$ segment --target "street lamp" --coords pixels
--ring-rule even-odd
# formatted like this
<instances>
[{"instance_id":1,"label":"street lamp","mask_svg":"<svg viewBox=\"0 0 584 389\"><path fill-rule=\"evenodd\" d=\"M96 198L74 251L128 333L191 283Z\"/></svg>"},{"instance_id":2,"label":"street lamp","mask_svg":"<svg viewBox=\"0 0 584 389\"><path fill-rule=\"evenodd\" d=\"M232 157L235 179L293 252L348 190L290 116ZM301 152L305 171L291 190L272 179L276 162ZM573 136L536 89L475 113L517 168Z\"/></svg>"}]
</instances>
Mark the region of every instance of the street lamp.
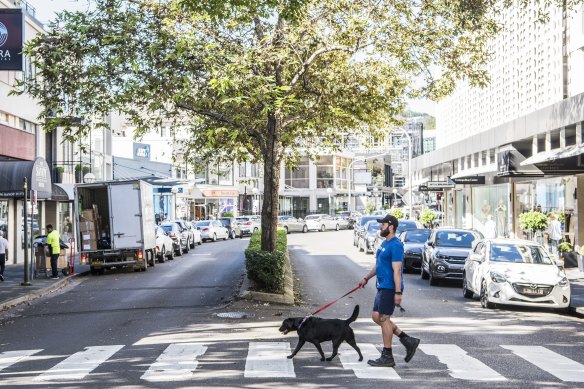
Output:
<instances>
[{"instance_id":1,"label":"street lamp","mask_svg":"<svg viewBox=\"0 0 584 389\"><path fill-rule=\"evenodd\" d=\"M331 195L333 191L330 187L326 189L328 196L329 215L332 215L331 210Z\"/></svg>"},{"instance_id":2,"label":"street lamp","mask_svg":"<svg viewBox=\"0 0 584 389\"><path fill-rule=\"evenodd\" d=\"M412 213L413 198L412 185L412 173L411 169L412 155L412 144L410 135L402 128L396 128L396 130L401 131L406 137L408 141L408 172L409 194L409 218L411 219L413 214Z\"/></svg>"},{"instance_id":3,"label":"street lamp","mask_svg":"<svg viewBox=\"0 0 584 389\"><path fill-rule=\"evenodd\" d=\"M94 183L96 179L96 177L93 173L89 172L90 173L86 173L83 177L83 182L86 183Z\"/></svg>"},{"instance_id":4,"label":"street lamp","mask_svg":"<svg viewBox=\"0 0 584 389\"><path fill-rule=\"evenodd\" d=\"M376 187L373 188L374 201L375 209L377 209L377 198L379 189Z\"/></svg>"},{"instance_id":5,"label":"street lamp","mask_svg":"<svg viewBox=\"0 0 584 389\"><path fill-rule=\"evenodd\" d=\"M254 197L252 209L255 215L259 210L259 206L258 195L259 191L257 187L255 187L252 189L253 199ZM256 200L257 202L257 207L256 204Z\"/></svg>"},{"instance_id":6,"label":"street lamp","mask_svg":"<svg viewBox=\"0 0 584 389\"><path fill-rule=\"evenodd\" d=\"M351 194L352 182L351 177L352 177L351 173L353 164L358 161L363 161L376 158L383 157L386 155L384 154L379 154L375 155L366 157L356 157L348 166L349 176L348 181L348 198L349 202L348 209L350 211L354 211L354 206L352 210L351 208L352 203L351 200Z\"/></svg>"},{"instance_id":7,"label":"street lamp","mask_svg":"<svg viewBox=\"0 0 584 389\"><path fill-rule=\"evenodd\" d=\"M173 212L174 212L172 220L174 220L178 219L177 216L177 198L176 194L178 193L178 188L176 187L172 187L171 190L171 194L172 192L174 206L173 207Z\"/></svg>"}]
</instances>

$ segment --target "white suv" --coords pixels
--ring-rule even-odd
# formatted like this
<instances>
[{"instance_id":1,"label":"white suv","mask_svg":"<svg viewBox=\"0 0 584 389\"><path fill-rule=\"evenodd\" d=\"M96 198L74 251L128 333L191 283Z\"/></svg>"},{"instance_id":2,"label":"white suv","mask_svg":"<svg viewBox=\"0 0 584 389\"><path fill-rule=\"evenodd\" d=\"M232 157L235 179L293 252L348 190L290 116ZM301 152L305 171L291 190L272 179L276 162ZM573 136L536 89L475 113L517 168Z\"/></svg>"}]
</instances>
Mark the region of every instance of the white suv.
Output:
<instances>
[{"instance_id":1,"label":"white suv","mask_svg":"<svg viewBox=\"0 0 584 389\"><path fill-rule=\"evenodd\" d=\"M324 231L327 230L339 230L339 224L337 220L331 216L324 214L315 214L313 215L306 215L305 219L308 230Z\"/></svg>"}]
</instances>

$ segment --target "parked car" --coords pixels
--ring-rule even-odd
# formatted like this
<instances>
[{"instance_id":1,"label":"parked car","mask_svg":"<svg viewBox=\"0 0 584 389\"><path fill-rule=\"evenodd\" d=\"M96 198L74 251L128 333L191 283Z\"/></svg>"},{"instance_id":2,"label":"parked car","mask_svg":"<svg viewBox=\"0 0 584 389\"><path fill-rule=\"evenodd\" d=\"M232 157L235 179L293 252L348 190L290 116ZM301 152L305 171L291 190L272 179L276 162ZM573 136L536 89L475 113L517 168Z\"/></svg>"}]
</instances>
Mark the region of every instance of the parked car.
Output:
<instances>
[{"instance_id":1,"label":"parked car","mask_svg":"<svg viewBox=\"0 0 584 389\"><path fill-rule=\"evenodd\" d=\"M294 232L301 232L306 233L308 230L308 228L305 221L291 216L282 215L284 216L278 216L278 226L284 228L287 233Z\"/></svg>"},{"instance_id":2,"label":"parked car","mask_svg":"<svg viewBox=\"0 0 584 389\"><path fill-rule=\"evenodd\" d=\"M230 239L234 239L236 237L242 238L243 236L239 224L236 219L237 218L231 217L223 217L218 219L228 230Z\"/></svg>"},{"instance_id":3,"label":"parked car","mask_svg":"<svg viewBox=\"0 0 584 389\"><path fill-rule=\"evenodd\" d=\"M380 224L375 220L370 220L365 224L364 228L360 230L358 237L358 241L357 246L359 249L359 251L364 251L367 253L375 253L375 243L376 239L379 235L380 229Z\"/></svg>"},{"instance_id":4,"label":"parked car","mask_svg":"<svg viewBox=\"0 0 584 389\"><path fill-rule=\"evenodd\" d=\"M465 262L463 276L463 296L470 299L476 294L480 296L480 301L483 308L494 308L495 304L518 305L536 307L554 308L564 312L570 306L570 284L564 272L558 267L564 263L551 257L541 244L532 241L500 239L483 239L477 243L474 249L468 256Z\"/></svg>"},{"instance_id":5,"label":"parked car","mask_svg":"<svg viewBox=\"0 0 584 389\"><path fill-rule=\"evenodd\" d=\"M201 245L202 243L202 239L200 231L196 228L196 223L195 221L187 222L189 221L185 222L191 227L191 230L193 234L194 240L194 244Z\"/></svg>"},{"instance_id":6,"label":"parked car","mask_svg":"<svg viewBox=\"0 0 584 389\"><path fill-rule=\"evenodd\" d=\"M430 285L437 286L440 279L451 279L462 280L463 270L466 258L473 248L473 242L477 241L483 238L482 234L476 231L461 229L444 229L440 228L433 231L429 239L424 246L424 251L421 272L421 279L430 279Z\"/></svg>"},{"instance_id":7,"label":"parked car","mask_svg":"<svg viewBox=\"0 0 584 389\"><path fill-rule=\"evenodd\" d=\"M340 229L348 229L352 228L351 222L345 218L344 218L340 216L337 216L333 218L337 221L339 228Z\"/></svg>"},{"instance_id":8,"label":"parked car","mask_svg":"<svg viewBox=\"0 0 584 389\"><path fill-rule=\"evenodd\" d=\"M336 215L337 218L341 218L348 222L348 228L352 229L354 226L356 217L354 212L347 211L343 211L341 212L337 212Z\"/></svg>"},{"instance_id":9,"label":"parked car","mask_svg":"<svg viewBox=\"0 0 584 389\"><path fill-rule=\"evenodd\" d=\"M324 214L313 214L305 216L305 220L308 230L324 231L329 230L339 230L339 225L336 220L332 217L328 215Z\"/></svg>"},{"instance_id":10,"label":"parked car","mask_svg":"<svg viewBox=\"0 0 584 389\"><path fill-rule=\"evenodd\" d=\"M373 220L377 221L376 220L382 218L378 215L362 215L354 226L353 244L354 246L358 246L358 237L367 222Z\"/></svg>"},{"instance_id":11,"label":"parked car","mask_svg":"<svg viewBox=\"0 0 584 389\"><path fill-rule=\"evenodd\" d=\"M194 248L196 243L195 240L195 235L194 230L189 222L182 220L175 220L172 222L178 223L181 227L183 231L182 232L187 235L188 245L189 249L190 249Z\"/></svg>"},{"instance_id":12,"label":"parked car","mask_svg":"<svg viewBox=\"0 0 584 389\"><path fill-rule=\"evenodd\" d=\"M229 232L227 228L223 225L221 221L215 220L206 220L197 222L196 227L201 231L201 237L203 241L212 240L214 243L218 239L222 239L227 240L229 237Z\"/></svg>"},{"instance_id":13,"label":"parked car","mask_svg":"<svg viewBox=\"0 0 584 389\"><path fill-rule=\"evenodd\" d=\"M424 245L428 240L431 234L431 229L410 229L402 232L399 236L399 238L402 242L404 246L404 272L409 271L420 271L422 264L422 257L424 249Z\"/></svg>"},{"instance_id":14,"label":"parked car","mask_svg":"<svg viewBox=\"0 0 584 389\"><path fill-rule=\"evenodd\" d=\"M166 232L161 226L155 225L156 243L156 256L159 263L164 263L166 258L170 260L174 260L175 249L173 240Z\"/></svg>"},{"instance_id":15,"label":"parked car","mask_svg":"<svg viewBox=\"0 0 584 389\"><path fill-rule=\"evenodd\" d=\"M424 228L423 224L417 221L404 219L400 219L399 221L398 219L398 227L396 233L398 235L407 230L414 229L422 229Z\"/></svg>"},{"instance_id":16,"label":"parked car","mask_svg":"<svg viewBox=\"0 0 584 389\"><path fill-rule=\"evenodd\" d=\"M173 222L165 222L160 224L160 226L168 235L173 241L173 245L174 251L176 256L180 256L184 253L186 253L189 251L188 240L188 234L181 228L180 224Z\"/></svg>"},{"instance_id":17,"label":"parked car","mask_svg":"<svg viewBox=\"0 0 584 389\"><path fill-rule=\"evenodd\" d=\"M257 216L242 216L235 219L239 223L241 231L243 235L250 235L255 232L259 231L261 228L261 218Z\"/></svg>"}]
</instances>

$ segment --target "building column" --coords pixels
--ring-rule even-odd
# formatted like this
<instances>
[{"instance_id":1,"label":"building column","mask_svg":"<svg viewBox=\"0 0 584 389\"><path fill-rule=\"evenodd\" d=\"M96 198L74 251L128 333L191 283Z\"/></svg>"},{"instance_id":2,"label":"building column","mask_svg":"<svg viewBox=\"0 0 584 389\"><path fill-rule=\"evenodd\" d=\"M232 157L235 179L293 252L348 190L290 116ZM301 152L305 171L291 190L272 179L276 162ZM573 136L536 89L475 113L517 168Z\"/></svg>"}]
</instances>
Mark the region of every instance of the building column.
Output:
<instances>
[{"instance_id":1,"label":"building column","mask_svg":"<svg viewBox=\"0 0 584 389\"><path fill-rule=\"evenodd\" d=\"M574 224L575 230L574 232L575 240L574 244L577 244L581 246L584 245L584 197L583 193L584 185L584 174L580 174L576 176L577 180L576 184L577 192L576 206L575 213L576 221Z\"/></svg>"},{"instance_id":2,"label":"building column","mask_svg":"<svg viewBox=\"0 0 584 389\"><path fill-rule=\"evenodd\" d=\"M576 145L580 145L583 141L582 132L582 122L580 122L576 124Z\"/></svg>"}]
</instances>

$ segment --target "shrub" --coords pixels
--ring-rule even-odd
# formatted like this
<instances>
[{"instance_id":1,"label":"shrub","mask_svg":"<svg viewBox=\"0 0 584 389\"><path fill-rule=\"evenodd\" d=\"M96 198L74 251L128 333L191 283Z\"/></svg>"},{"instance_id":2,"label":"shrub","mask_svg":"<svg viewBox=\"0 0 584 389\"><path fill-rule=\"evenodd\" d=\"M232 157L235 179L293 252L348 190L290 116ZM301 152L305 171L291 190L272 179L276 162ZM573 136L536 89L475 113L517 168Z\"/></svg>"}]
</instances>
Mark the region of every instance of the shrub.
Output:
<instances>
[{"instance_id":1,"label":"shrub","mask_svg":"<svg viewBox=\"0 0 584 389\"><path fill-rule=\"evenodd\" d=\"M56 172L61 174L64 173L65 170L63 166L57 166L56 168Z\"/></svg>"},{"instance_id":2,"label":"shrub","mask_svg":"<svg viewBox=\"0 0 584 389\"><path fill-rule=\"evenodd\" d=\"M548 220L546 216L541 212L535 211L531 211L522 214L519 216L520 224L520 228L525 231L529 231L532 232L544 230L548 224Z\"/></svg>"},{"instance_id":3,"label":"shrub","mask_svg":"<svg viewBox=\"0 0 584 389\"><path fill-rule=\"evenodd\" d=\"M233 217L233 212L225 212L221 215L223 215L223 217Z\"/></svg>"},{"instance_id":4,"label":"shrub","mask_svg":"<svg viewBox=\"0 0 584 389\"><path fill-rule=\"evenodd\" d=\"M558 250L561 252L571 252L573 251L573 247L571 243L567 242L563 242L558 246Z\"/></svg>"},{"instance_id":5,"label":"shrub","mask_svg":"<svg viewBox=\"0 0 584 389\"><path fill-rule=\"evenodd\" d=\"M397 208L396 208L390 211L391 216L392 215L398 219L403 219L404 217L404 215L401 209Z\"/></svg>"},{"instance_id":6,"label":"shrub","mask_svg":"<svg viewBox=\"0 0 584 389\"><path fill-rule=\"evenodd\" d=\"M371 215L373 211L374 211L376 207L375 208L375 203L371 202L369 202L366 206L365 210L365 214L370 215Z\"/></svg>"},{"instance_id":7,"label":"shrub","mask_svg":"<svg viewBox=\"0 0 584 389\"><path fill-rule=\"evenodd\" d=\"M565 213L561 211L552 211L548 213L548 217L551 221L551 217L553 213L554 214L557 215L558 219L559 222L563 224L565 221Z\"/></svg>"},{"instance_id":8,"label":"shrub","mask_svg":"<svg viewBox=\"0 0 584 389\"><path fill-rule=\"evenodd\" d=\"M425 209L420 216L420 220L423 224L432 226L432 225L434 221L437 217L436 213L428 209Z\"/></svg>"},{"instance_id":9,"label":"shrub","mask_svg":"<svg viewBox=\"0 0 584 389\"><path fill-rule=\"evenodd\" d=\"M286 231L282 228L277 229L276 250L272 253L261 250L261 232L257 232L252 234L249 245L245 252L248 278L254 282L258 290L269 292L282 292L284 287L284 280L287 257L287 238Z\"/></svg>"}]
</instances>

